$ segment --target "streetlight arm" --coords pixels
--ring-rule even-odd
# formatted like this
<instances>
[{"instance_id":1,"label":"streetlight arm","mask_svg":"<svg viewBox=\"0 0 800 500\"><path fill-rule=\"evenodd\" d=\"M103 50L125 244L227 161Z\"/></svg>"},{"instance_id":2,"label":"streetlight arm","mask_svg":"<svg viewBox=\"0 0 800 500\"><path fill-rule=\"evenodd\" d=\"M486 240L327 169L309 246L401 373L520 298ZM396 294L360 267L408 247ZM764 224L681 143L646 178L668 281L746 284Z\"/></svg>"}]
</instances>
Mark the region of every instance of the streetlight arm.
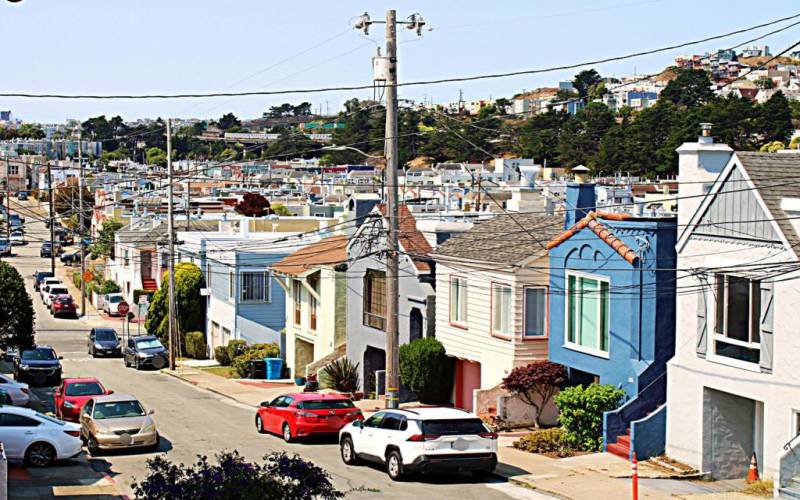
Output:
<instances>
[{"instance_id":1,"label":"streetlight arm","mask_svg":"<svg viewBox=\"0 0 800 500\"><path fill-rule=\"evenodd\" d=\"M371 155L361 150L354 147L348 146L340 146L332 145L330 146L326 146L320 149L328 151L341 151L350 150L358 153L362 155L367 158L376 159L385 159L385 156L381 155Z\"/></svg>"}]
</instances>

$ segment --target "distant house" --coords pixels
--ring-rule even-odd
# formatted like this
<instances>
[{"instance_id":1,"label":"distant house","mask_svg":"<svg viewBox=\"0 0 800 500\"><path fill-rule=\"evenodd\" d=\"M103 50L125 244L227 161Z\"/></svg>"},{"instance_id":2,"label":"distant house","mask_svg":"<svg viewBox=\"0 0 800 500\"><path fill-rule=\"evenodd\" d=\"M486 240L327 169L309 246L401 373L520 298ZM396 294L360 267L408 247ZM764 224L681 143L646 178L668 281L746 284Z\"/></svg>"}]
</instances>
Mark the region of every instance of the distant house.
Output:
<instances>
[{"instance_id":1,"label":"distant house","mask_svg":"<svg viewBox=\"0 0 800 500\"><path fill-rule=\"evenodd\" d=\"M436 336L445 346L447 354L456 360L454 387L454 405L480 413L492 413L496 406L498 397L506 394L498 386L514 367L548 359L549 320L547 306L550 294L546 241L560 232L564 218L527 213L498 215L474 226L471 230L451 238L438 247L433 254L436 264Z\"/></svg>"},{"instance_id":2,"label":"distant house","mask_svg":"<svg viewBox=\"0 0 800 500\"><path fill-rule=\"evenodd\" d=\"M674 355L675 337L675 243L678 235L675 217L639 218L627 214L596 211L595 184L571 182L567 184L565 230L547 244L550 251L550 290L560 292L551 294L549 305L550 317L549 358L568 367L571 384L585 384L596 382L613 385L626 391L627 401L621 410L607 413L604 420L604 449L628 458L634 452L644 458L663 453L665 432L666 362ZM630 442L626 435L630 428Z\"/></svg>"}]
</instances>

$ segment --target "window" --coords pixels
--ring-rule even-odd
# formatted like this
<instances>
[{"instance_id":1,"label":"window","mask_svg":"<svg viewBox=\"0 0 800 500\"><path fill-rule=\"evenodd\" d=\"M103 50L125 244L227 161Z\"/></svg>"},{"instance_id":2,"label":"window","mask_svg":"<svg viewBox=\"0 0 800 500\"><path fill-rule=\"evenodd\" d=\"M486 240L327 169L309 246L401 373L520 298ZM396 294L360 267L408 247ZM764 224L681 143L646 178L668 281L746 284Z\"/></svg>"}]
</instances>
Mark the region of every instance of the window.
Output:
<instances>
[{"instance_id":1,"label":"window","mask_svg":"<svg viewBox=\"0 0 800 500\"><path fill-rule=\"evenodd\" d=\"M222 328L223 344L226 346L231 337L231 331L229 328L223 327Z\"/></svg>"},{"instance_id":2,"label":"window","mask_svg":"<svg viewBox=\"0 0 800 500\"><path fill-rule=\"evenodd\" d=\"M760 324L761 310L760 281L732 275L717 274L715 280L716 290L716 301L714 335L715 354L751 363L758 363L760 359Z\"/></svg>"},{"instance_id":3,"label":"window","mask_svg":"<svg viewBox=\"0 0 800 500\"><path fill-rule=\"evenodd\" d=\"M309 327L312 331L317 329L317 315L318 303L316 298L309 292L309 312L310 320ZM319 292L319 275L312 276L314 277L309 277L307 281L310 287L318 294Z\"/></svg>"},{"instance_id":4,"label":"window","mask_svg":"<svg viewBox=\"0 0 800 500\"><path fill-rule=\"evenodd\" d=\"M28 417L12 413L5 413L0 415L0 426L5 427L35 427L40 425L40 422L37 421Z\"/></svg>"},{"instance_id":5,"label":"window","mask_svg":"<svg viewBox=\"0 0 800 500\"><path fill-rule=\"evenodd\" d=\"M371 269L366 272L364 279L363 301L364 299L363 324L380 330L385 330L386 302L386 285L385 272Z\"/></svg>"},{"instance_id":6,"label":"window","mask_svg":"<svg viewBox=\"0 0 800 500\"><path fill-rule=\"evenodd\" d=\"M467 278L452 276L450 283L450 322L459 325L467 325Z\"/></svg>"},{"instance_id":7,"label":"window","mask_svg":"<svg viewBox=\"0 0 800 500\"><path fill-rule=\"evenodd\" d=\"M9 170L8 172L10 176L18 176L19 174L19 166L17 165L9 165Z\"/></svg>"},{"instance_id":8,"label":"window","mask_svg":"<svg viewBox=\"0 0 800 500\"><path fill-rule=\"evenodd\" d=\"M229 271L229 299L234 299L235 293L235 274L233 271Z\"/></svg>"},{"instance_id":9,"label":"window","mask_svg":"<svg viewBox=\"0 0 800 500\"><path fill-rule=\"evenodd\" d=\"M512 333L513 297L513 290L509 285L496 284L492 284L492 334L503 337L510 338Z\"/></svg>"},{"instance_id":10,"label":"window","mask_svg":"<svg viewBox=\"0 0 800 500\"><path fill-rule=\"evenodd\" d=\"M405 416L392 413L387 413L381 424L380 428L387 430L406 430L407 426L407 422Z\"/></svg>"},{"instance_id":11,"label":"window","mask_svg":"<svg viewBox=\"0 0 800 500\"><path fill-rule=\"evenodd\" d=\"M130 265L129 252L128 250L124 250L123 253L123 264L126 268L127 267Z\"/></svg>"},{"instance_id":12,"label":"window","mask_svg":"<svg viewBox=\"0 0 800 500\"><path fill-rule=\"evenodd\" d=\"M294 325L301 325L301 309L302 285L300 280L293 280L293 285L292 289L293 293L294 317Z\"/></svg>"},{"instance_id":13,"label":"window","mask_svg":"<svg viewBox=\"0 0 800 500\"><path fill-rule=\"evenodd\" d=\"M365 421L364 427L373 427L375 428L380 427L383 420L387 413L377 413L372 416Z\"/></svg>"},{"instance_id":14,"label":"window","mask_svg":"<svg viewBox=\"0 0 800 500\"><path fill-rule=\"evenodd\" d=\"M270 288L271 280L269 271L246 271L240 273L240 301L245 302L271 302Z\"/></svg>"},{"instance_id":15,"label":"window","mask_svg":"<svg viewBox=\"0 0 800 500\"><path fill-rule=\"evenodd\" d=\"M566 344L579 350L586 350L606 356L609 350L609 282L604 278L571 274L567 274L567 337Z\"/></svg>"},{"instance_id":16,"label":"window","mask_svg":"<svg viewBox=\"0 0 800 500\"><path fill-rule=\"evenodd\" d=\"M524 290L524 337L542 337L547 336L547 318L548 304L547 306L548 291L546 287L526 287Z\"/></svg>"}]
</instances>

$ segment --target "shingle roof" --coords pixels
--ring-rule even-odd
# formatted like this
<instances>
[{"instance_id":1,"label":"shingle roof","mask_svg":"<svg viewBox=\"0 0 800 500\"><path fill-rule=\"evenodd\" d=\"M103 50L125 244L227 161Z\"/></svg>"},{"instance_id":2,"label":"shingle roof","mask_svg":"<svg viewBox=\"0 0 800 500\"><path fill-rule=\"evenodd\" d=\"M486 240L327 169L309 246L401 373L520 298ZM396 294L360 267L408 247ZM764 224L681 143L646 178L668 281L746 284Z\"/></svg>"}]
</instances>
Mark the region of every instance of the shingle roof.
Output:
<instances>
[{"instance_id":1,"label":"shingle roof","mask_svg":"<svg viewBox=\"0 0 800 500\"><path fill-rule=\"evenodd\" d=\"M296 276L302 274L310 269L325 265L332 265L347 261L346 247L348 242L347 236L333 236L324 239L318 242L307 246L289 255L271 266L271 269L279 273Z\"/></svg>"},{"instance_id":2,"label":"shingle roof","mask_svg":"<svg viewBox=\"0 0 800 500\"><path fill-rule=\"evenodd\" d=\"M167 241L168 223L164 221L156 227L138 228L124 228L118 231L116 235L122 243L140 243L144 245L151 245L161 241ZM192 220L190 223L190 231L205 232L217 232L219 229L219 220ZM177 223L175 228L176 232L181 231L186 231L184 220Z\"/></svg>"},{"instance_id":3,"label":"shingle roof","mask_svg":"<svg viewBox=\"0 0 800 500\"><path fill-rule=\"evenodd\" d=\"M781 199L786 198L800 198L800 181L796 181L800 166L800 154L792 153L772 153L740 152L736 151L736 155L740 163L753 183L767 208L791 246L797 251L800 246L800 237L794 228L788 214L781 209Z\"/></svg>"},{"instance_id":4,"label":"shingle roof","mask_svg":"<svg viewBox=\"0 0 800 500\"><path fill-rule=\"evenodd\" d=\"M411 212L406 205L402 204L398 206L399 222L399 242L402 250L411 255L417 270L424 272L430 272L431 268L429 263L413 256L426 256L433 252L432 248L421 232L417 229L415 217ZM378 207L381 214L386 217L386 205L381 203Z\"/></svg>"},{"instance_id":5,"label":"shingle roof","mask_svg":"<svg viewBox=\"0 0 800 500\"><path fill-rule=\"evenodd\" d=\"M544 246L545 242L559 234L563 229L563 216L549 216L519 213L498 215L493 218L479 223L467 232L452 237L437 247L435 254L474 261L504 264L515 264L533 257L544 256L547 252Z\"/></svg>"}]
</instances>

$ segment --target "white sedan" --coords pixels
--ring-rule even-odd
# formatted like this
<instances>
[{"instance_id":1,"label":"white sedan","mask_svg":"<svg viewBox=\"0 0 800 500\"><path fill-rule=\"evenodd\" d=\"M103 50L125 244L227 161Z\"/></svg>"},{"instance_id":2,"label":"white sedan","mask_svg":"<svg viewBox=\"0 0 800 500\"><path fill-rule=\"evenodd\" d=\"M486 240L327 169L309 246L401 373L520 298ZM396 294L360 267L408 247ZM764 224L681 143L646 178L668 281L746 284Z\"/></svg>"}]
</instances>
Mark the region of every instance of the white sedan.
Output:
<instances>
[{"instance_id":1,"label":"white sedan","mask_svg":"<svg viewBox=\"0 0 800 500\"><path fill-rule=\"evenodd\" d=\"M10 241L12 245L25 245L26 243L24 233L20 232L13 232L10 236Z\"/></svg>"},{"instance_id":2,"label":"white sedan","mask_svg":"<svg viewBox=\"0 0 800 500\"><path fill-rule=\"evenodd\" d=\"M61 421L30 409L7 406L1 406L0 411L0 441L4 444L6 458L16 460L23 460L29 465L36 467L42 467L50 465L57 460L72 458L80 454L82 445L80 437L80 428L78 424Z\"/></svg>"},{"instance_id":3,"label":"white sedan","mask_svg":"<svg viewBox=\"0 0 800 500\"><path fill-rule=\"evenodd\" d=\"M29 384L19 382L8 376L0 373L0 390L5 391L10 398L13 405L18 406L26 406L30 400Z\"/></svg>"}]
</instances>

